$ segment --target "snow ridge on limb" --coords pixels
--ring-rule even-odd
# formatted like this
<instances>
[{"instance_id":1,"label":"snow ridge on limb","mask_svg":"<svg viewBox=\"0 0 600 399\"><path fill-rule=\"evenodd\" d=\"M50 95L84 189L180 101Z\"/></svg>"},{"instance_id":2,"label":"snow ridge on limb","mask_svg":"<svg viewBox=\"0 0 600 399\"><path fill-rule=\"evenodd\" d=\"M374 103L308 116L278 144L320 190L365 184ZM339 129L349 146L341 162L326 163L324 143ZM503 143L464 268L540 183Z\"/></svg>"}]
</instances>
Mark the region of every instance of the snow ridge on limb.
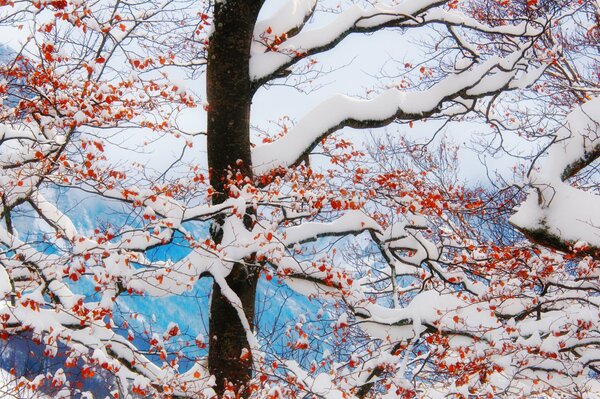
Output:
<instances>
[{"instance_id":1,"label":"snow ridge on limb","mask_svg":"<svg viewBox=\"0 0 600 399\"><path fill-rule=\"evenodd\" d=\"M575 249L579 252L597 253L600 248L600 216L591 210L600 208L600 197L594 193L581 190L570 185L566 180L573 176L600 156L600 97L597 97L576 108L568 115L548 151L548 156L538 169L532 169L528 176L531 187L528 197L509 221L532 240L562 251L570 251Z\"/></svg>"},{"instance_id":2,"label":"snow ridge on limb","mask_svg":"<svg viewBox=\"0 0 600 399\"><path fill-rule=\"evenodd\" d=\"M273 142L259 145L252 150L254 170L256 174L265 174L274 169L293 165L305 154L311 151L323 137L344 127L371 128L384 126L398 119L420 119L436 114L444 102L454 100L460 101L465 99L482 97L511 87L518 87L516 80L523 79L529 82L528 74L519 78L519 70L526 67L526 53L529 49L527 45L504 58L493 57L464 71L450 76L426 90L409 92L391 89L370 100L357 99L343 95L337 95L323 102L301 119L289 133ZM468 111L462 106L453 110L457 115ZM533 73L540 74L537 68Z\"/></svg>"},{"instance_id":3,"label":"snow ridge on limb","mask_svg":"<svg viewBox=\"0 0 600 399\"><path fill-rule=\"evenodd\" d=\"M289 12L282 26L269 26L271 19L257 25L250 64L250 76L252 80L261 84L285 73L285 69L307 56L327 51L352 33L367 33L390 27L413 27L439 23L449 26L466 28L486 33L514 36L531 37L540 35L544 21L534 23L524 22L514 25L488 26L456 10L449 11L438 8L447 4L448 0L414 0L391 4L377 2L373 7L365 9L357 5L352 6L342 11L333 22L321 28L305 30L302 24L313 14L315 4L310 7L314 0L295 0L287 3L281 10ZM290 28L294 29L291 36L287 33ZM298 17L305 18L300 24Z\"/></svg>"},{"instance_id":4,"label":"snow ridge on limb","mask_svg":"<svg viewBox=\"0 0 600 399\"><path fill-rule=\"evenodd\" d=\"M304 30L289 39L285 37L284 44L276 47L267 47L270 43L264 43L257 35L265 32L255 31L255 39L251 51L252 56L250 62L250 78L258 83L267 80L278 72L297 62L302 56L318 53L330 49L350 33L362 31L368 32L377 30L392 22L399 21L404 21L432 7L446 3L446 0L428 0L426 1L410 1L394 6L388 6L379 4L372 8L366 10L356 5L345 10L330 24L322 28L305 31ZM275 31L268 34L274 39L287 32Z\"/></svg>"},{"instance_id":5,"label":"snow ridge on limb","mask_svg":"<svg viewBox=\"0 0 600 399\"><path fill-rule=\"evenodd\" d=\"M288 0L274 15L267 19L261 20L256 23L254 30L254 36L259 37L265 34L274 33L281 34L285 33L289 37L291 37L300 30L312 15L317 4L317 0Z\"/></svg>"}]
</instances>

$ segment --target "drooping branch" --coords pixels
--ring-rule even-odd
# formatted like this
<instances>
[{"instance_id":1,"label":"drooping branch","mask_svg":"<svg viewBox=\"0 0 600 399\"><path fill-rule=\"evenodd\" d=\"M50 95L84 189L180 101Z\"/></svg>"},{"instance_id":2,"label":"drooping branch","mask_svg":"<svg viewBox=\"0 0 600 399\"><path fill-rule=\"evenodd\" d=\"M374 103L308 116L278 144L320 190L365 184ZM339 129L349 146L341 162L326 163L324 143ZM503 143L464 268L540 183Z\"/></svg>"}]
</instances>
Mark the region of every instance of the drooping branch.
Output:
<instances>
[{"instance_id":1,"label":"drooping branch","mask_svg":"<svg viewBox=\"0 0 600 399\"><path fill-rule=\"evenodd\" d=\"M566 181L600 156L600 98L596 98L574 109L567 117L563 126L556 132L556 138L548 151L548 155L538 170L532 169L529 175L530 193L525 201L509 221L534 242L565 252L575 251L581 253L589 253L599 257L600 251L600 219L596 213L588 211L600 207L600 198L592 192L587 192L572 186Z\"/></svg>"},{"instance_id":2,"label":"drooping branch","mask_svg":"<svg viewBox=\"0 0 600 399\"><path fill-rule=\"evenodd\" d=\"M268 32L280 34L284 33L289 38L293 37L301 31L305 24L312 16L318 3L318 0L287 0L273 15L266 19L260 20L254 25L254 37L257 38L262 35L269 34Z\"/></svg>"},{"instance_id":3,"label":"drooping branch","mask_svg":"<svg viewBox=\"0 0 600 399\"><path fill-rule=\"evenodd\" d=\"M256 87L285 74L286 70L304 58L331 50L352 33L372 33L386 28L399 27L418 27L431 24L443 24L449 27L464 28L484 33L520 37L535 37L543 31L544 21L528 21L515 25L488 26L456 10L449 11L439 8L448 3L448 0L431 0L423 1L413 0L394 5L378 4L371 8L364 9L356 5L344 10L332 23L317 29L302 29L302 25L298 25L299 32L290 37L286 36L284 41L275 48L268 47L269 39L277 41L278 35L285 34L286 30L276 30L266 35L263 29L268 29L268 21L263 25L258 25L252 50L250 73ZM314 11L309 7L295 11L300 15L310 15Z\"/></svg>"},{"instance_id":4,"label":"drooping branch","mask_svg":"<svg viewBox=\"0 0 600 399\"><path fill-rule=\"evenodd\" d=\"M252 152L254 171L258 174L265 174L274 169L294 165L315 147L322 138L345 127L365 129L385 126L398 119L407 120L423 119L442 112L441 108L446 102L455 101L459 104L456 108L444 111L444 115L465 113L469 108L459 105L467 99L475 99L518 86L515 81L520 70L525 67L523 64L527 46L503 58L494 57L465 71L450 76L426 90L420 91L405 92L395 89L391 89L370 100L360 100L341 95L336 96L322 103L310 112L287 134L274 142L257 146ZM531 81L527 74L520 80ZM539 70L535 70L534 74L539 77Z\"/></svg>"}]
</instances>

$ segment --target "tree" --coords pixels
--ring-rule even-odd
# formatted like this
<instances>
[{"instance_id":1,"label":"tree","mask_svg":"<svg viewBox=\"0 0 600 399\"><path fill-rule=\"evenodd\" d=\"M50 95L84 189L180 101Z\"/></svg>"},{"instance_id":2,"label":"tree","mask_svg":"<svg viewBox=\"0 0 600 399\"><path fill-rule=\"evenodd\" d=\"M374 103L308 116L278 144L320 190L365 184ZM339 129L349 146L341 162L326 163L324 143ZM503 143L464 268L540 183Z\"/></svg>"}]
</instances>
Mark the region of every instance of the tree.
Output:
<instances>
[{"instance_id":1,"label":"tree","mask_svg":"<svg viewBox=\"0 0 600 399\"><path fill-rule=\"evenodd\" d=\"M510 115L499 118L494 111L507 91L536 93L535 82L567 82L558 73L562 53L555 32L574 21L590 23L594 2L410 0L380 3L289 0L265 19L258 16L268 5L263 0L96 2L42 0L3 2L2 23L25 31L23 48L2 67L4 104L2 111L2 162L1 290L5 300L0 313L3 340L19 335L43 345L46 356L62 358L63 367L35 375L17 376L17 388L84 395L75 378L90 379L103 368L114 377L109 396L239 397L513 397L555 393L580 397L599 393L596 381L598 326L595 240L567 233L547 215L565 215L564 207L549 197L545 187L564 192L574 190L561 183L596 158L595 117L577 128L572 155L548 181L529 177L541 201L532 196L511 221L534 240L570 253L562 254L533 245L508 230L507 215L518 202L518 193L460 186L456 179L454 150L445 141L438 146L378 137L370 141L345 131L380 128L396 122L421 129L483 116L501 130ZM406 61L391 87L363 99L337 95L321 103L292 126L285 122L281 133L253 134L250 122L255 93L277 84L295 86L308 73L319 74L313 57L332 51L351 36L374 34L385 29L403 35L424 29L438 59ZM139 333L117 312L124 297L181 295L209 277L212 281L208 338L183 336L183 327L173 323L162 332ZM311 320L331 338L315 337L303 316L287 333L287 351L269 350L258 340L254 322L257 287L261 275L272 284L284 283L311 299L325 301L330 321ZM160 173L113 155L142 129L148 136L170 134L185 141L181 156ZM179 81L184 74L206 80L206 132L179 129L176 115L202 102ZM80 198L82 192L99 199L111 215L83 228L63 198ZM190 342L207 355L187 362L183 350ZM185 256L156 256L157 248L185 247ZM207 161L189 150L205 136ZM579 123L594 107L592 100L572 115ZM528 210L538 204L542 207L536 220ZM588 215L584 207L574 216L578 223ZM575 245L553 245L559 241L578 241ZM556 142L570 134L560 130Z\"/></svg>"}]
</instances>

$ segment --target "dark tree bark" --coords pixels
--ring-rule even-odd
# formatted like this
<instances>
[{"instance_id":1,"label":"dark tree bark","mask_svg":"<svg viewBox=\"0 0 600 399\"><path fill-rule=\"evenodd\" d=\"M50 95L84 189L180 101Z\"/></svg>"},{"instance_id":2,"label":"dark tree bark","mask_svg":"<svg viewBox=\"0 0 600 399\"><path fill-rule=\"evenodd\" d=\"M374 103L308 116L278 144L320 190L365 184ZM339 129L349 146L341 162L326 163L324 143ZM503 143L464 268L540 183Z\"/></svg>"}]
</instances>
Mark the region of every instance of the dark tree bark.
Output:
<instances>
[{"instance_id":1,"label":"dark tree bark","mask_svg":"<svg viewBox=\"0 0 600 399\"><path fill-rule=\"evenodd\" d=\"M208 127L207 136L208 163L211 183L216 193L211 200L215 205L228 199L228 185L238 172L245 178L252 178L250 135L250 111L252 95L252 86L249 75L249 60L253 29L259 12L264 0L228 0L215 3L214 22L214 31L210 39L207 70ZM221 396L227 383L242 391L252 375L252 358L240 359L244 349L250 350L246 335L237 311L221 293L218 284L213 284L209 327L210 331L208 364L210 372L216 377L216 391ZM227 280L228 284L241 300L244 312L251 326L253 325L256 288L258 273L240 263L235 265ZM218 223L213 228L213 239L217 242L221 241L220 227ZM252 211L250 208L244 218L247 227L251 227Z\"/></svg>"}]
</instances>

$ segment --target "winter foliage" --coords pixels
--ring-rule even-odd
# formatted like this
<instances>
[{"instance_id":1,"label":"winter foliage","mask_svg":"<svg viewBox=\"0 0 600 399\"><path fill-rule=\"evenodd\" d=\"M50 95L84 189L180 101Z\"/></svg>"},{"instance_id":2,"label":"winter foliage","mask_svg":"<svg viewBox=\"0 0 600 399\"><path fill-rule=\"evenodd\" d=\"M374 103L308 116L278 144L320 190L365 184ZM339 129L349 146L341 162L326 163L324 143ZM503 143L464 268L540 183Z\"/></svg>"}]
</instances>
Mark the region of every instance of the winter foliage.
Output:
<instances>
[{"instance_id":1,"label":"winter foliage","mask_svg":"<svg viewBox=\"0 0 600 399\"><path fill-rule=\"evenodd\" d=\"M275 0L0 1L0 30L13 37L0 58L0 349L0 391L4 397L35 398L402 398L597 398L600 394L599 198L597 161L600 151L599 53L600 5L599 1L495 0ZM327 56L362 51L344 45L360 36L383 56L373 87L350 75ZM299 106L277 90L299 91L309 110L297 119L276 114L258 127L250 112L282 102L292 112ZM515 166L512 173L493 173L488 163L463 162L467 145L484 162L494 157ZM332 75L347 80L348 90L314 101ZM482 168L479 181L467 182L460 175L465 168ZM403 40L400 47L384 39L388 36Z\"/></svg>"}]
</instances>

